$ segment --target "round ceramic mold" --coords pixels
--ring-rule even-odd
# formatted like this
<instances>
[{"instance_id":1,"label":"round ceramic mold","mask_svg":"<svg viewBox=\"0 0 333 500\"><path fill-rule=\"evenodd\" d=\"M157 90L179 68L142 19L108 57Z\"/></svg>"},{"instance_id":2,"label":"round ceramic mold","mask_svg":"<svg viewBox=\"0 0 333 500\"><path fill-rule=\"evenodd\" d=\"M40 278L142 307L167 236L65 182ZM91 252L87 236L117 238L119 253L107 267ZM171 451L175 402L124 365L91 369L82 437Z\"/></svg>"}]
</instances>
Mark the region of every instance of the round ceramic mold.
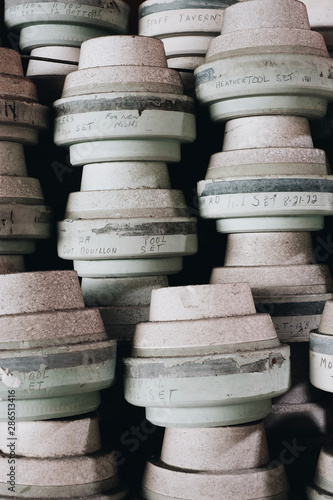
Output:
<instances>
[{"instance_id":1,"label":"round ceramic mold","mask_svg":"<svg viewBox=\"0 0 333 500\"><path fill-rule=\"evenodd\" d=\"M167 68L163 45L161 41L144 37L123 37L115 36L89 40L82 45L78 71L68 75L65 82L62 98L54 103L56 113L54 139L57 145L69 146L71 163L76 166L90 163L116 161L180 161L180 144L184 142L192 142L195 138L194 104L192 99L182 94L182 86L180 78L176 71Z\"/></svg>"},{"instance_id":2,"label":"round ceramic mold","mask_svg":"<svg viewBox=\"0 0 333 500\"><path fill-rule=\"evenodd\" d=\"M131 273L130 267L125 269L126 265L131 266L129 259L135 259L142 260L149 259L178 257L195 253L197 249L196 223L194 218L187 217L187 208L182 193L178 191L168 190L146 189L148 190L130 190L130 198L128 190L98 191L87 191L70 194L65 215L66 219L58 224L58 255L62 258L87 262L84 271L91 274L89 260L111 260L116 259L126 260L122 265L123 271L119 267L120 274ZM143 263L140 272L140 263L133 262L133 270L140 274L145 270L149 271L149 265ZM163 260L164 269L168 272L167 262ZM157 268L153 263L150 273ZM113 266L113 274L117 268ZM171 264L171 270L176 268Z\"/></svg>"},{"instance_id":3,"label":"round ceramic mold","mask_svg":"<svg viewBox=\"0 0 333 500\"><path fill-rule=\"evenodd\" d=\"M122 0L106 3L100 0L85 0L81 3L55 2L35 0L30 2L10 0L5 5L5 21L7 28L16 31L20 31L21 36L20 43L21 50L28 51L37 47L50 46L55 45L79 48L82 42L88 39L109 34L127 34L130 7Z\"/></svg>"},{"instance_id":4,"label":"round ceramic mold","mask_svg":"<svg viewBox=\"0 0 333 500\"><path fill-rule=\"evenodd\" d=\"M305 232L295 233L263 233L233 234L228 237L224 267L216 268L212 272L211 283L224 283L249 282L254 297L257 312L267 313L271 316L280 341L293 342L303 342L309 340L309 332L318 327L323 309L326 301L332 298L332 279L327 266L314 264L315 260L312 248L311 235Z\"/></svg>"},{"instance_id":5,"label":"round ceramic mold","mask_svg":"<svg viewBox=\"0 0 333 500\"><path fill-rule=\"evenodd\" d=\"M154 424L169 427L208 427L230 425L257 420L270 413L270 398L287 390L289 386L289 346L280 346L269 315L256 315L253 301L249 286L245 284L231 285L210 285L153 290L149 322L137 325L133 343L132 357L125 360L125 398L132 404L146 407L146 417ZM256 323L255 328L250 325Z\"/></svg>"},{"instance_id":6,"label":"round ceramic mold","mask_svg":"<svg viewBox=\"0 0 333 500\"><path fill-rule=\"evenodd\" d=\"M222 490L225 500L237 498L244 500L263 498L270 498L287 499L288 485L282 465L273 467L268 466L269 456L263 423L228 427L188 429L166 428L160 459L153 458L148 461L143 480L143 490L142 495L145 500L153 500L181 498L185 500L196 500L204 496L211 500L219 500Z\"/></svg>"},{"instance_id":7,"label":"round ceramic mold","mask_svg":"<svg viewBox=\"0 0 333 500\"><path fill-rule=\"evenodd\" d=\"M202 218L217 218L217 227L219 232L242 232L310 230L320 229L324 215L331 214L333 209L332 180L328 163L324 151L313 148L308 120L302 117L274 116L262 116L233 119L226 124L223 151L212 156L205 180L198 183L199 206Z\"/></svg>"},{"instance_id":8,"label":"round ceramic mold","mask_svg":"<svg viewBox=\"0 0 333 500\"><path fill-rule=\"evenodd\" d=\"M311 332L310 335L310 381L315 387L328 392L333 392L333 387L331 373L333 366L333 347L332 336L333 332L332 323L333 301L329 299L326 303L318 329Z\"/></svg>"},{"instance_id":9,"label":"round ceramic mold","mask_svg":"<svg viewBox=\"0 0 333 500\"><path fill-rule=\"evenodd\" d=\"M328 101L332 100L331 63L324 40L321 35L310 30L306 8L301 2L286 0L277 3L272 0L258 0L250 2L241 2L226 9L224 14L221 35L210 42L204 64L195 69L196 93L200 102L209 105L211 117L215 122L245 116L275 114L300 115L310 118L319 118L325 116Z\"/></svg>"},{"instance_id":10,"label":"round ceramic mold","mask_svg":"<svg viewBox=\"0 0 333 500\"><path fill-rule=\"evenodd\" d=\"M0 369L0 396L4 405L9 402L12 391L18 404L23 400L31 400L22 404L23 410L18 410L17 419L41 419L50 418L49 413L59 416L73 415L71 407L76 406L71 397L82 395L87 396L85 406L83 397L76 404L83 408L77 414L96 409L91 403L99 399L89 395L110 386L113 380L115 364L115 342L108 340L99 312L93 309L85 309L76 273L71 271L66 272L45 272L9 274L0 276L2 293L0 304L1 344ZM7 418L4 411L1 418ZM44 400L40 405L38 399ZM41 415L44 407L45 413Z\"/></svg>"},{"instance_id":11,"label":"round ceramic mold","mask_svg":"<svg viewBox=\"0 0 333 500\"><path fill-rule=\"evenodd\" d=\"M47 128L47 107L39 104L35 85L28 79L24 78L21 60L19 53L11 49L5 48L0 48L0 83L1 87L0 106L0 140L5 141L12 141L24 144L36 144L38 137L38 131Z\"/></svg>"},{"instance_id":12,"label":"round ceramic mold","mask_svg":"<svg viewBox=\"0 0 333 500\"><path fill-rule=\"evenodd\" d=\"M329 500L333 498L333 489L332 466L332 446L324 446L321 450L319 457L315 475L314 480L312 485L308 486L306 492L308 500Z\"/></svg>"}]
</instances>

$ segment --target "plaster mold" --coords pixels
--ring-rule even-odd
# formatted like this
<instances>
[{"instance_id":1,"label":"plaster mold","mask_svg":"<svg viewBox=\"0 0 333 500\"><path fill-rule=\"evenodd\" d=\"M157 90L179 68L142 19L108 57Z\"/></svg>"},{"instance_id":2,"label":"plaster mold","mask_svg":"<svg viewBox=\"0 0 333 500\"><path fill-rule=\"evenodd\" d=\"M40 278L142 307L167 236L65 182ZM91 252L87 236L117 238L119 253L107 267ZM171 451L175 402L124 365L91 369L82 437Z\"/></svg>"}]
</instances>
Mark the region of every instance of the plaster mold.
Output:
<instances>
[{"instance_id":1,"label":"plaster mold","mask_svg":"<svg viewBox=\"0 0 333 500\"><path fill-rule=\"evenodd\" d=\"M275 231L315 231L323 228L325 215L333 214L333 182L329 165L324 151L314 148L307 118L292 116L255 116L230 120L226 125L222 152L214 154L211 158L205 180L198 182L199 205L201 217L217 219L217 231L225 233Z\"/></svg>"},{"instance_id":2,"label":"plaster mold","mask_svg":"<svg viewBox=\"0 0 333 500\"><path fill-rule=\"evenodd\" d=\"M232 234L228 236L227 246L224 267L214 268L211 277L211 283L225 283L246 282L250 284L258 312L265 312L271 315L279 340L285 342L303 342L309 340L309 332L318 327L323 309L326 301L332 299L332 279L327 265L316 265L312 247L311 234L304 232L296 233L282 232L280 233L264 233Z\"/></svg>"},{"instance_id":3,"label":"plaster mold","mask_svg":"<svg viewBox=\"0 0 333 500\"><path fill-rule=\"evenodd\" d=\"M89 40L82 45L78 70L68 75L65 82L62 98L54 103L56 115L54 140L58 146L69 146L71 163L75 166L90 163L114 161L171 161L176 162L180 160L180 143L193 141L195 137L194 101L183 94L181 80L176 71L167 68L166 59L162 42L156 39L134 36L113 36Z\"/></svg>"},{"instance_id":4,"label":"plaster mold","mask_svg":"<svg viewBox=\"0 0 333 500\"><path fill-rule=\"evenodd\" d=\"M65 63L67 61L76 61L78 56L73 53L79 50L82 42L92 38L118 34L123 35L127 34L130 9L126 2L119 0L108 2L101 0L85 0L80 3L70 3L63 1L55 3L50 1L34 0L28 2L24 0L7 0L5 7L5 24L8 29L20 33L20 48L23 52L27 52L36 57L44 57L48 59L58 59L59 63L44 61L31 61L28 66L28 75L35 79L46 78L52 86L55 82L59 89L67 73L72 71L73 66ZM49 77L54 74L54 78Z\"/></svg>"},{"instance_id":5,"label":"plaster mold","mask_svg":"<svg viewBox=\"0 0 333 500\"><path fill-rule=\"evenodd\" d=\"M258 0L247 2L241 2L226 9L223 18L221 34L210 42L204 63L195 70L197 98L203 103L209 106L212 119L217 122L245 116L275 114L298 115L310 118L321 118L326 114L327 104L332 98L333 85L331 78L332 64L323 37L318 33L311 31L305 5L295 0L285 0L278 2L271 0Z\"/></svg>"},{"instance_id":6,"label":"plaster mold","mask_svg":"<svg viewBox=\"0 0 333 500\"><path fill-rule=\"evenodd\" d=\"M198 500L203 497L212 500L218 500L223 490L223 498L230 500L234 499L247 500L260 498L281 500L288 498L288 485L284 470L283 465L273 466L269 465L269 456L264 428L262 423L227 427L188 429L166 428L160 459L152 458L147 462L142 487L144 500L153 500L181 498L185 500Z\"/></svg>"},{"instance_id":7,"label":"plaster mold","mask_svg":"<svg viewBox=\"0 0 333 500\"><path fill-rule=\"evenodd\" d=\"M149 322L137 325L133 342L132 357L125 360L125 398L132 404L146 407L146 418L156 425L170 427L211 427L242 423L259 419L268 414L271 406L270 398L289 389L289 347L280 345L269 315L257 315L248 284L230 285L208 285L157 289L152 292Z\"/></svg>"},{"instance_id":8,"label":"plaster mold","mask_svg":"<svg viewBox=\"0 0 333 500\"><path fill-rule=\"evenodd\" d=\"M99 405L99 390L110 386L113 380L115 364L115 342L108 339L99 312L95 309L85 309L77 275L74 271L54 271L50 272L21 273L0 275L1 292L0 303L0 343L1 347L0 366L0 420L5 421L7 413L6 409L13 392L15 401L18 420L40 420L74 415L94 410Z\"/></svg>"}]
</instances>

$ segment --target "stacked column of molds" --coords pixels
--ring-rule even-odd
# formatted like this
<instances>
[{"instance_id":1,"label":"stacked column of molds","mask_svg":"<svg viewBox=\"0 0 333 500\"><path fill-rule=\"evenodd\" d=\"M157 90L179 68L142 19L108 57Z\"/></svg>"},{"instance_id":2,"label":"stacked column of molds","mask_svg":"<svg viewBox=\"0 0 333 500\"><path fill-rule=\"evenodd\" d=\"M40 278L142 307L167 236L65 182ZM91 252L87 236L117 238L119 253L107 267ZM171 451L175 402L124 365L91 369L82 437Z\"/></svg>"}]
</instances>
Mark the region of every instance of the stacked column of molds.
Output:
<instances>
[{"instance_id":1,"label":"stacked column of molds","mask_svg":"<svg viewBox=\"0 0 333 500\"><path fill-rule=\"evenodd\" d=\"M205 181L200 182L198 189L202 216L218 219L218 230L222 232L270 231L283 230L319 230L322 226L322 215L332 214L332 180L328 173L323 151L314 150L308 126L307 118L319 118L325 115L328 101L332 100L333 90L331 75L331 62L322 36L310 30L305 6L295 0L285 0L275 4L270 0L258 0L238 4L226 9L222 26L222 34L210 42L205 64L196 69L196 91L200 101L209 105L213 121L227 120L225 139L222 153L214 155Z\"/></svg>"},{"instance_id":2,"label":"stacked column of molds","mask_svg":"<svg viewBox=\"0 0 333 500\"><path fill-rule=\"evenodd\" d=\"M289 347L279 344L270 316L266 314L256 314L249 284L229 284L163 288L152 292L149 322L137 325L131 358L125 359L125 397L130 403L146 407L146 418L157 425L167 426L160 459L154 458L148 461L143 481L142 499L151 500L162 498L180 498L191 500L202 498L219 499L222 491L225 499L287 498L287 485L282 465L270 465L262 422L252 423L270 412L270 398L276 394L285 392L289 386Z\"/></svg>"},{"instance_id":3,"label":"stacked column of molds","mask_svg":"<svg viewBox=\"0 0 333 500\"><path fill-rule=\"evenodd\" d=\"M290 391L276 400L273 406L273 412L265 422L273 429L283 428L301 431L302 427L307 430L320 429L323 433L328 432L330 423L329 413L326 400L319 391L315 391L308 382L308 344L310 331L318 327L326 301L332 299L332 281L328 266L315 264L310 232L282 232L280 233L260 233L230 234L228 238L224 267L213 269L210 283L223 283L246 282L250 284L258 312L268 312L271 316L280 341L291 343L292 350L292 375L293 385Z\"/></svg>"},{"instance_id":4,"label":"stacked column of molds","mask_svg":"<svg viewBox=\"0 0 333 500\"><path fill-rule=\"evenodd\" d=\"M247 422L261 418L270 412L270 398L287 391L289 387L289 346L281 346L269 314L256 314L249 284L235 284L164 288L152 291L149 322L137 325L133 343L132 357L125 360L125 397L132 404L146 407L147 418L156 425L193 427L226 425Z\"/></svg>"},{"instance_id":5,"label":"stacked column of molds","mask_svg":"<svg viewBox=\"0 0 333 500\"><path fill-rule=\"evenodd\" d=\"M230 5L238 2L238 0L231 0L221 1L211 0L205 1L197 0L190 2L173 0L166 2L158 0L146 0L139 6L139 35L160 38L163 42L167 59L168 67L179 70L186 88L194 88L193 70L203 63L210 40L220 34L224 9Z\"/></svg>"},{"instance_id":6,"label":"stacked column of molds","mask_svg":"<svg viewBox=\"0 0 333 500\"><path fill-rule=\"evenodd\" d=\"M0 105L1 109L0 118L0 209L1 213L0 236L0 255L27 254L34 252L36 240L49 237L51 229L51 216L50 209L44 206L44 200L39 181L33 178L28 177L25 161L23 145L36 145L38 137L38 132L47 127L46 106L39 105L35 85L24 77L20 57L18 53L10 49L0 47Z\"/></svg>"},{"instance_id":7,"label":"stacked column of molds","mask_svg":"<svg viewBox=\"0 0 333 500\"><path fill-rule=\"evenodd\" d=\"M5 22L8 29L20 32L20 47L23 52L31 53L32 59L28 64L27 75L37 81L41 80L42 85L52 85L57 92L61 91L64 79L67 74L77 69L77 63L79 59L79 53L82 42L88 39L102 36L127 33L130 8L123 0L114 0L107 2L100 0L85 0L81 2L55 2L40 0L5 0ZM46 60L50 58L53 62Z\"/></svg>"},{"instance_id":8,"label":"stacked column of molds","mask_svg":"<svg viewBox=\"0 0 333 500\"><path fill-rule=\"evenodd\" d=\"M323 229L323 216L332 214L332 179L324 151L313 148L308 119L324 117L327 105L333 96L331 78L331 62L322 36L310 30L305 5L295 0L285 0L275 3L270 0L256 0L232 6L225 10L221 35L210 42L205 63L196 70L197 95L200 101L209 105L212 119L217 122L226 121L223 151L212 156L205 182L201 181L198 186L200 212L203 217L217 219L217 231L229 234L225 267L213 272L212 283L246 281L252 286L258 310L270 312L281 340L293 343L292 354L307 366L307 343L310 329L318 325L325 301L331 298L332 284L327 267L315 265L309 231ZM328 412L327 405L310 389L306 369L301 378L295 367L291 392L275 401L273 414L268 417L268 424L275 433L291 431L302 437L309 431L318 432L317 422L322 432L329 432Z\"/></svg>"},{"instance_id":9,"label":"stacked column of molds","mask_svg":"<svg viewBox=\"0 0 333 500\"><path fill-rule=\"evenodd\" d=\"M64 221L59 222L58 253L61 258L74 260L74 267L82 278L82 289L87 304L106 306L113 303L113 297L122 296L123 290L138 289L138 298L143 285L146 289L166 284L162 276L182 270L182 256L195 253L197 249L196 220L189 217L184 197L180 191L171 190L166 162L180 161L180 143L193 141L195 137L195 119L192 99L183 95L181 80L176 71L167 68L163 45L160 40L141 37L119 37L115 36L89 40L82 45L79 70L67 76L62 98L55 102L55 143L69 147L71 161L74 166L84 165L80 192L72 193L68 200ZM141 311L126 307L119 311L117 299L113 311L103 310L104 317L118 315L123 312L124 324L133 324L132 320L126 319L126 314L134 315L136 320L146 314L147 304L139 301ZM138 305L138 299L134 299L133 306Z\"/></svg>"},{"instance_id":10,"label":"stacked column of molds","mask_svg":"<svg viewBox=\"0 0 333 500\"><path fill-rule=\"evenodd\" d=\"M82 418L27 422L17 422L14 426L13 421L0 424L0 491L3 498L27 498L27 491L30 498L70 498L77 497L94 500L105 498L112 500L119 500L125 498L127 492L121 487L117 473L116 456L112 453L102 449L97 417L93 415L87 415Z\"/></svg>"},{"instance_id":11,"label":"stacked column of molds","mask_svg":"<svg viewBox=\"0 0 333 500\"><path fill-rule=\"evenodd\" d=\"M7 404L14 393L17 420L41 420L81 414L97 409L100 401L99 390L110 386L113 380L115 364L115 342L108 339L101 317L97 309L85 309L77 274L73 271L51 271L30 273L0 274L0 281L0 421L7 421Z\"/></svg>"}]
</instances>

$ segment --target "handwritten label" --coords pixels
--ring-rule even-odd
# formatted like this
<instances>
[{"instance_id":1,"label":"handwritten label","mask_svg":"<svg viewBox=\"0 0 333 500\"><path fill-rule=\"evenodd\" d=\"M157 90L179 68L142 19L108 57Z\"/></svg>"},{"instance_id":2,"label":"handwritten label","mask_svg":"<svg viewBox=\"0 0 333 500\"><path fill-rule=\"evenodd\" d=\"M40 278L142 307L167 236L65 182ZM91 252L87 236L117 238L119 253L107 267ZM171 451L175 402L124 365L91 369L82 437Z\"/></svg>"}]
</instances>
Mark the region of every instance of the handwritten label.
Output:
<instances>
[{"instance_id":1,"label":"handwritten label","mask_svg":"<svg viewBox=\"0 0 333 500\"><path fill-rule=\"evenodd\" d=\"M28 18L32 16L35 18L56 17L67 16L98 20L109 21L122 16L126 13L126 6L124 7L120 4L115 5L115 3L111 1L105 3L103 7L98 7L85 4L81 2L70 2L29 2L22 4L12 6L6 9L5 17L8 23L20 21L20 18Z\"/></svg>"},{"instance_id":2,"label":"handwritten label","mask_svg":"<svg viewBox=\"0 0 333 500\"><path fill-rule=\"evenodd\" d=\"M165 236L159 236L147 237L147 236L142 239L144 243L141 247L141 252L142 254L149 253L158 253L167 244L167 237Z\"/></svg>"},{"instance_id":3,"label":"handwritten label","mask_svg":"<svg viewBox=\"0 0 333 500\"><path fill-rule=\"evenodd\" d=\"M203 196L199 197L199 208L208 213L215 212L214 206L220 211L223 210L227 213L231 212L236 213L242 212L246 210L255 212L261 210L265 211L274 210L287 209L309 208L309 210L316 208L319 209L331 210L333 205L333 198L332 193L296 193L277 192L273 193L258 193L254 194L248 193L244 194L218 195Z\"/></svg>"},{"instance_id":4,"label":"handwritten label","mask_svg":"<svg viewBox=\"0 0 333 500\"><path fill-rule=\"evenodd\" d=\"M204 31L207 33L214 33L219 34L221 30L223 15L223 11L216 9L181 9L166 12L156 12L143 17L139 21L139 34L144 35L148 35L168 33L177 33L176 27L182 31L194 31L192 30Z\"/></svg>"},{"instance_id":5,"label":"handwritten label","mask_svg":"<svg viewBox=\"0 0 333 500\"><path fill-rule=\"evenodd\" d=\"M167 402L172 401L172 398L177 389L167 388L164 385L162 379L128 379L126 382L126 396L130 399L138 401L163 401Z\"/></svg>"},{"instance_id":6,"label":"handwritten label","mask_svg":"<svg viewBox=\"0 0 333 500\"><path fill-rule=\"evenodd\" d=\"M312 351L310 346L310 377L311 383L317 387L327 391L332 392L333 386L333 355L323 354L316 352Z\"/></svg>"}]
</instances>

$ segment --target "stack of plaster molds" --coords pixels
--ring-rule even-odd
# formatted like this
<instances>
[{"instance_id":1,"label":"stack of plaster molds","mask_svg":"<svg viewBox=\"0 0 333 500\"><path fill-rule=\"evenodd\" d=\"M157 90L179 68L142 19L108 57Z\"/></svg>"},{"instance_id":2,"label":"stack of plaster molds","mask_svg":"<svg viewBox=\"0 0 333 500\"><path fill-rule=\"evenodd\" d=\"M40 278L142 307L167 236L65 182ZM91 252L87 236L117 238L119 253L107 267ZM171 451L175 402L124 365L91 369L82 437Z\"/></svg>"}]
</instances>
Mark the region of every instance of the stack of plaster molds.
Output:
<instances>
[{"instance_id":1,"label":"stack of plaster molds","mask_svg":"<svg viewBox=\"0 0 333 500\"><path fill-rule=\"evenodd\" d=\"M160 38L163 42L167 59L168 67L180 70L185 87L190 89L194 88L193 72L196 67L203 63L210 40L220 34L224 9L229 6L239 1L237 0L195 0L191 2L172 0L167 2L159 0L146 0L139 6L139 35Z\"/></svg>"},{"instance_id":2,"label":"stack of plaster molds","mask_svg":"<svg viewBox=\"0 0 333 500\"><path fill-rule=\"evenodd\" d=\"M140 299L142 286L146 290L165 285L165 275L180 271L182 267L182 256L194 254L197 249L196 220L189 217L184 197L180 191L171 190L166 162L180 161L180 143L193 141L195 137L195 122L193 100L184 95L180 78L176 71L167 68L163 44L160 40L141 37L124 37L112 36L86 41L82 46L78 71L67 76L61 100L55 101L55 141L58 146L69 146L71 164L75 166L84 165L80 192L69 195L64 221L59 223L58 253L61 258L74 260L74 268L82 278L82 289L86 303L103 307L103 317L111 317L118 324L129 324L131 329L134 321L147 315L147 302ZM129 303L122 301L124 290L138 290L136 299L132 293L131 305L140 306L132 309ZM114 306L110 312L105 308Z\"/></svg>"},{"instance_id":3,"label":"stack of plaster molds","mask_svg":"<svg viewBox=\"0 0 333 500\"><path fill-rule=\"evenodd\" d=\"M0 423L0 490L2 498L25 498L28 492L29 498L71 498L75 497L86 498L91 500L105 498L112 500L120 500L126 497L126 491L121 487L117 472L116 456L112 453L101 449L101 442L98 425L98 419L93 415L89 415L82 418L27 422L18 422L13 425L9 423Z\"/></svg>"},{"instance_id":4,"label":"stack of plaster molds","mask_svg":"<svg viewBox=\"0 0 333 500\"><path fill-rule=\"evenodd\" d=\"M308 120L321 118L325 115L328 102L333 100L332 66L323 37L318 33L311 31L305 5L295 0L254 0L237 4L225 10L220 36L212 40L208 49L205 63L196 70L196 92L200 101L208 105L213 121L220 122L226 121L223 151L212 156L205 180L198 184L200 214L205 218L217 219L217 231L229 234L225 267L214 271L211 282L227 283L244 280L251 284L258 310L265 310L272 315L280 339L294 344L291 352L307 366L306 348L310 329L318 326L325 301L331 298L332 285L328 270L325 266L315 265L309 231L317 231L323 228L325 216L333 212L332 178L324 152L313 147ZM274 411L267 421L276 433L288 430L303 436L310 430L314 432L330 432L327 408L309 388L307 372L302 379L294 376L292 392L275 402Z\"/></svg>"},{"instance_id":5,"label":"stack of plaster molds","mask_svg":"<svg viewBox=\"0 0 333 500\"><path fill-rule=\"evenodd\" d=\"M320 392L312 389L308 381L308 344L310 331L318 327L326 301L332 299L332 281L328 266L315 264L310 233L304 232L282 232L278 233L260 233L230 234L228 238L224 267L213 269L210 283L223 283L246 282L250 284L258 312L265 312L271 315L280 341L291 343L293 385L290 391L276 400L273 406L273 413L266 419L266 424L273 429L303 430L308 432L315 429L327 434L332 419L327 416L332 413L327 406L327 402Z\"/></svg>"},{"instance_id":6,"label":"stack of plaster molds","mask_svg":"<svg viewBox=\"0 0 333 500\"><path fill-rule=\"evenodd\" d=\"M45 90L45 86L53 86L55 93L60 92L66 75L72 71L76 70L79 57L80 47L83 41L96 37L117 34L126 34L128 29L128 22L130 10L129 6L122 0L113 0L109 2L102 0L87 0L77 3L36 0L29 1L23 0L5 0L5 21L7 28L20 33L20 47L22 51L30 53L33 58L28 64L27 75L37 82L41 80L41 88Z\"/></svg>"},{"instance_id":7,"label":"stack of plaster molds","mask_svg":"<svg viewBox=\"0 0 333 500\"><path fill-rule=\"evenodd\" d=\"M7 406L12 391L15 395L15 404L18 420L42 420L86 413L97 408L100 401L100 390L110 386L113 380L115 364L115 342L108 339L101 317L97 309L85 309L77 274L73 271L51 271L45 272L0 274L1 291L0 302L0 344L1 348L0 361L0 421L7 421Z\"/></svg>"},{"instance_id":8,"label":"stack of plaster molds","mask_svg":"<svg viewBox=\"0 0 333 500\"><path fill-rule=\"evenodd\" d=\"M33 145L37 143L38 132L47 127L46 108L38 103L35 85L23 76L23 72L19 54L11 49L0 48L0 191L0 209L1 213L0 234L0 255L22 255L31 253L35 251L36 240L50 237L51 227L51 216L50 209L44 206L44 200L39 181L33 178L28 177L25 161L23 145Z\"/></svg>"},{"instance_id":9,"label":"stack of plaster molds","mask_svg":"<svg viewBox=\"0 0 333 500\"><path fill-rule=\"evenodd\" d=\"M289 347L280 344L269 314L256 314L249 284L234 284L162 288L152 292L150 322L137 325L131 358L125 359L125 397L130 403L145 407L147 419L157 425L167 427L160 459L153 459L148 462L143 482L143 498L149 500L161 498L180 498L191 500L202 498L219 499L222 491L226 499L287 498L287 486L282 465L270 466L262 424L251 423L264 417L271 411L271 397L288 391L290 379Z\"/></svg>"},{"instance_id":10,"label":"stack of plaster molds","mask_svg":"<svg viewBox=\"0 0 333 500\"><path fill-rule=\"evenodd\" d=\"M222 283L249 282L251 287L258 312L266 312L272 315L275 328L281 341L300 343L309 341L309 331L318 327L325 302L333 298L332 291L332 280L328 266L316 264L312 246L311 236L309 232L267 232L259 233L230 234L228 237L224 267L216 268L212 272L211 283Z\"/></svg>"}]
</instances>

